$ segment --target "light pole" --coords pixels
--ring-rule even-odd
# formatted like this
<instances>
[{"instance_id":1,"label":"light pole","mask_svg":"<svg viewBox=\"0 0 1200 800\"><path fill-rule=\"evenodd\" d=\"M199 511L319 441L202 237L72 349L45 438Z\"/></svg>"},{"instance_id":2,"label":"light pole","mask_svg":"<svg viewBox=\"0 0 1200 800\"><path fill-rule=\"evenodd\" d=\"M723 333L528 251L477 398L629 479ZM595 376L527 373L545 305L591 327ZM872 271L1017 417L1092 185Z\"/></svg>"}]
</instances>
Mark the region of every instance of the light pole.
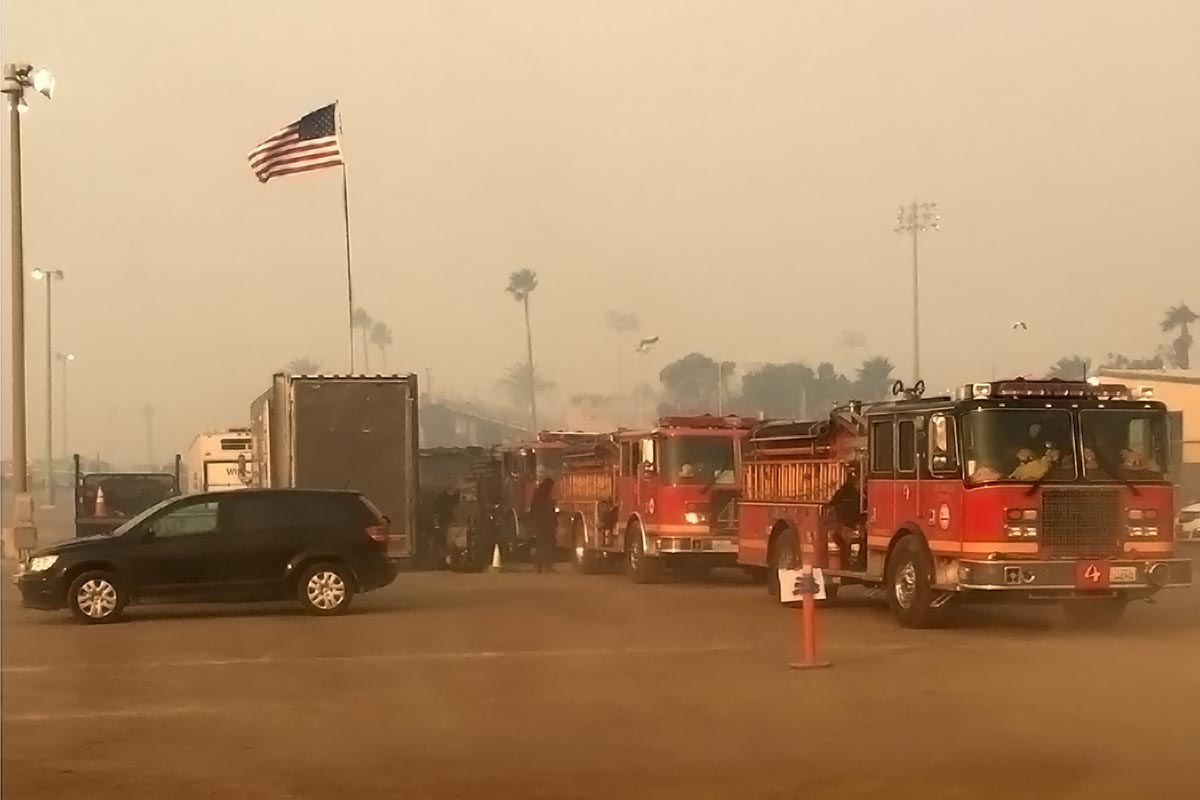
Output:
<instances>
[{"instance_id":1,"label":"light pole","mask_svg":"<svg viewBox=\"0 0 1200 800\"><path fill-rule=\"evenodd\" d=\"M23 221L22 215L20 114L28 108L25 98L25 88L32 88L48 98L52 97L55 84L52 74L45 68L36 69L25 63L4 64L2 92L7 100L10 144L10 201L11 283L12 411L13 427L12 450L13 476L13 532L12 547L19 553L36 548L37 532L34 525L32 501L29 495L28 472L24 310Z\"/></svg>"},{"instance_id":2,"label":"light pole","mask_svg":"<svg viewBox=\"0 0 1200 800\"><path fill-rule=\"evenodd\" d=\"M62 399L61 397L62 421L61 429L62 451L64 458L70 459L70 454L68 432L69 417L68 412L68 364L75 360L76 356L72 353L56 352L55 356L61 366Z\"/></svg>"},{"instance_id":3,"label":"light pole","mask_svg":"<svg viewBox=\"0 0 1200 800\"><path fill-rule=\"evenodd\" d=\"M654 336L641 339L635 351L639 356L639 384L637 392L638 400L638 425L644 424L645 417L644 412L644 399L643 388L645 385L645 357L659 341L660 337L656 335Z\"/></svg>"},{"instance_id":4,"label":"light pole","mask_svg":"<svg viewBox=\"0 0 1200 800\"><path fill-rule=\"evenodd\" d=\"M928 230L939 230L940 219L936 203L920 203L913 201L909 206L899 206L896 222L895 233L911 233L912 243L913 294L912 303L913 325L913 383L920 379L919 335L918 248L919 235Z\"/></svg>"},{"instance_id":5,"label":"light pole","mask_svg":"<svg viewBox=\"0 0 1200 800\"><path fill-rule=\"evenodd\" d=\"M47 506L51 507L55 506L55 489L53 477L53 433L52 412L53 408L52 369L53 357L52 328L52 286L54 281L64 279L62 270L52 270L34 269L31 274L35 280L44 280L46 288L46 453L46 478L47 482L46 497Z\"/></svg>"}]
</instances>

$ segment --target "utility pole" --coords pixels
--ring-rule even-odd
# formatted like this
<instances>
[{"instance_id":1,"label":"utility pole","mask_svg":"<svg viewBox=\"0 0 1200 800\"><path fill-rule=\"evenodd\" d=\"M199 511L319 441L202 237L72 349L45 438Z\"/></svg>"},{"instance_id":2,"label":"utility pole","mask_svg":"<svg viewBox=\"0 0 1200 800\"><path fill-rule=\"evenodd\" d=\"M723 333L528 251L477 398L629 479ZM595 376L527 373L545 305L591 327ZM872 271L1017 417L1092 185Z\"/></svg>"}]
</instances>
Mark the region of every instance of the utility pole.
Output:
<instances>
[{"instance_id":1,"label":"utility pole","mask_svg":"<svg viewBox=\"0 0 1200 800\"><path fill-rule=\"evenodd\" d=\"M637 410L639 426L645 423L644 405L645 369L645 357L661 339L656 335L641 339L635 351L639 354L639 384L637 388L638 406Z\"/></svg>"},{"instance_id":2,"label":"utility pole","mask_svg":"<svg viewBox=\"0 0 1200 800\"><path fill-rule=\"evenodd\" d=\"M33 269L32 274L33 279L44 281L46 288L46 315L45 319L46 335L46 396L45 404L46 426L46 504L50 507L55 506L55 486L53 476L53 360L54 354L52 332L52 287L54 280L61 280L65 277L61 270L53 270Z\"/></svg>"},{"instance_id":3,"label":"utility pole","mask_svg":"<svg viewBox=\"0 0 1200 800\"><path fill-rule=\"evenodd\" d=\"M24 316L25 299L24 292L21 127L21 113L29 109L25 99L25 88L32 88L50 99L54 90L54 79L48 70L21 63L6 63L3 68L2 90L7 104L10 145L9 165L11 273L12 421L13 506L11 547L19 555L36 548L37 535L28 483L29 472L27 430L25 321Z\"/></svg>"},{"instance_id":4,"label":"utility pole","mask_svg":"<svg viewBox=\"0 0 1200 800\"><path fill-rule=\"evenodd\" d=\"M68 428L69 419L68 408L68 364L75 360L75 354L58 352L54 355L61 364L62 382L62 397L61 401L62 417L62 431L61 435L62 445L62 452L65 459L70 459Z\"/></svg>"},{"instance_id":5,"label":"utility pole","mask_svg":"<svg viewBox=\"0 0 1200 800\"><path fill-rule=\"evenodd\" d=\"M912 303L913 371L912 380L914 385L920 378L919 323L919 240L920 234L930 230L939 230L940 217L937 212L937 204L933 202L921 203L914 201L907 206L899 206L894 232L911 234L912 242Z\"/></svg>"}]
</instances>

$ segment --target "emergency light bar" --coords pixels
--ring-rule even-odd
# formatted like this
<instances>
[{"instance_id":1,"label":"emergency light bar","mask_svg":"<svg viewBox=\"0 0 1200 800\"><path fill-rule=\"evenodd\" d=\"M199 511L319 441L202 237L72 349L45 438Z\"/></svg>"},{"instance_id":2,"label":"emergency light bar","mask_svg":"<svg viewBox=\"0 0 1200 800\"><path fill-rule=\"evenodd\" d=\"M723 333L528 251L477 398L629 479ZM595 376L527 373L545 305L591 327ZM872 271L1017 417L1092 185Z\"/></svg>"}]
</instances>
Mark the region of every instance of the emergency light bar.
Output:
<instances>
[{"instance_id":1,"label":"emergency light bar","mask_svg":"<svg viewBox=\"0 0 1200 800\"><path fill-rule=\"evenodd\" d=\"M1138 387L1133 390L1122 384L1108 384L1090 381L1068 381L1054 380L1040 381L1016 380L999 382L969 384L959 390L958 399L971 399L980 400L996 398L1017 399L1061 398L1082 398L1100 400L1122 400L1149 399L1154 395L1151 387Z\"/></svg>"}]
</instances>

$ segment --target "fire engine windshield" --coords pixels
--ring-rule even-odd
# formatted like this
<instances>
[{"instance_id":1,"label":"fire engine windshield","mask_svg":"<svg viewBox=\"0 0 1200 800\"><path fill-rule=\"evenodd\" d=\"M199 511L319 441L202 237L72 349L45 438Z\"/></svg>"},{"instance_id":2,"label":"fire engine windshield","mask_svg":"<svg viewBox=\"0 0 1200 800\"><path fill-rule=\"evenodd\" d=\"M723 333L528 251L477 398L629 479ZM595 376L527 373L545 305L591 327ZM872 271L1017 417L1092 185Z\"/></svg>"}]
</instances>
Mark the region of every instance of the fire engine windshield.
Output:
<instances>
[{"instance_id":1,"label":"fire engine windshield","mask_svg":"<svg viewBox=\"0 0 1200 800\"><path fill-rule=\"evenodd\" d=\"M1097 409L1080 411L1084 474L1090 480L1160 481L1164 479L1168 467L1167 448L1167 427L1164 413L1151 410L1137 410Z\"/></svg>"},{"instance_id":2,"label":"fire engine windshield","mask_svg":"<svg viewBox=\"0 0 1200 800\"><path fill-rule=\"evenodd\" d=\"M732 439L725 437L678 436L665 438L661 446L661 474L666 483L689 483L727 485L737 482L734 460L734 445Z\"/></svg>"},{"instance_id":3,"label":"fire engine windshield","mask_svg":"<svg viewBox=\"0 0 1200 800\"><path fill-rule=\"evenodd\" d=\"M1050 409L997 409L974 410L963 417L963 447L967 483L977 483L1001 481L1032 482L1071 480L1075 478L1072 421L1069 411Z\"/></svg>"}]
</instances>

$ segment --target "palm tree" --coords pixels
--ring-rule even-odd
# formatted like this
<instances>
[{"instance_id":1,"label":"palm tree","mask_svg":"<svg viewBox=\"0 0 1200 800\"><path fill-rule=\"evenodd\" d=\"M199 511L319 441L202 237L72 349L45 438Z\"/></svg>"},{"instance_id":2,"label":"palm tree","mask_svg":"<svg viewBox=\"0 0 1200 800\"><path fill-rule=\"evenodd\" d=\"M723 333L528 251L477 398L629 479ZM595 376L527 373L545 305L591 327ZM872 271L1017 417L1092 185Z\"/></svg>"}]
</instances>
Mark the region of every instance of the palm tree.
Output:
<instances>
[{"instance_id":1,"label":"palm tree","mask_svg":"<svg viewBox=\"0 0 1200 800\"><path fill-rule=\"evenodd\" d=\"M1168 309L1161 324L1161 328L1164 333L1169 333L1176 329L1180 330L1178 336L1173 340L1171 345L1174 352L1175 365L1182 369L1190 369L1190 349L1193 341L1188 325L1197 321L1200 317L1185 304L1181 303Z\"/></svg>"},{"instance_id":2,"label":"palm tree","mask_svg":"<svg viewBox=\"0 0 1200 800\"><path fill-rule=\"evenodd\" d=\"M876 356L864 360L857 371L858 390L864 400L881 400L885 398L893 381L892 373L896 367L886 357Z\"/></svg>"},{"instance_id":3,"label":"palm tree","mask_svg":"<svg viewBox=\"0 0 1200 800\"><path fill-rule=\"evenodd\" d=\"M362 347L364 362L364 372L369 372L369 353L367 347L367 339L368 333L373 324L373 319L365 309L359 307L354 310L351 322L353 328L361 331L362 341Z\"/></svg>"},{"instance_id":4,"label":"palm tree","mask_svg":"<svg viewBox=\"0 0 1200 800\"><path fill-rule=\"evenodd\" d=\"M290 360L284 367L283 371L288 374L297 375L311 375L318 374L320 370L320 366L318 362L306 357L302 357Z\"/></svg>"},{"instance_id":5,"label":"palm tree","mask_svg":"<svg viewBox=\"0 0 1200 800\"><path fill-rule=\"evenodd\" d=\"M1091 363L1090 359L1077 355L1061 358L1049 369L1050 377L1062 380L1075 381L1085 380L1090 372Z\"/></svg>"},{"instance_id":6,"label":"palm tree","mask_svg":"<svg viewBox=\"0 0 1200 800\"><path fill-rule=\"evenodd\" d=\"M526 384L529 390L529 397L531 425L532 430L537 430L536 381L534 371L534 366L529 308L529 297L538 285L537 273L527 268L510 273L506 288L506 292L510 294L515 301L522 303L524 314L527 344L527 362L528 376L526 380Z\"/></svg>"},{"instance_id":7,"label":"palm tree","mask_svg":"<svg viewBox=\"0 0 1200 800\"><path fill-rule=\"evenodd\" d=\"M389 326L381 321L375 321L370 330L370 340L372 344L379 348L381 359L381 370L386 373L387 369L386 362L386 354L387 348L393 344L393 336Z\"/></svg>"},{"instance_id":8,"label":"palm tree","mask_svg":"<svg viewBox=\"0 0 1200 800\"><path fill-rule=\"evenodd\" d=\"M507 368L504 376L499 380L499 384L503 387L512 399L514 405L525 402L530 396L544 395L554 390L557 385L553 382L542 378L535 370L531 370L527 363L514 363Z\"/></svg>"}]
</instances>

